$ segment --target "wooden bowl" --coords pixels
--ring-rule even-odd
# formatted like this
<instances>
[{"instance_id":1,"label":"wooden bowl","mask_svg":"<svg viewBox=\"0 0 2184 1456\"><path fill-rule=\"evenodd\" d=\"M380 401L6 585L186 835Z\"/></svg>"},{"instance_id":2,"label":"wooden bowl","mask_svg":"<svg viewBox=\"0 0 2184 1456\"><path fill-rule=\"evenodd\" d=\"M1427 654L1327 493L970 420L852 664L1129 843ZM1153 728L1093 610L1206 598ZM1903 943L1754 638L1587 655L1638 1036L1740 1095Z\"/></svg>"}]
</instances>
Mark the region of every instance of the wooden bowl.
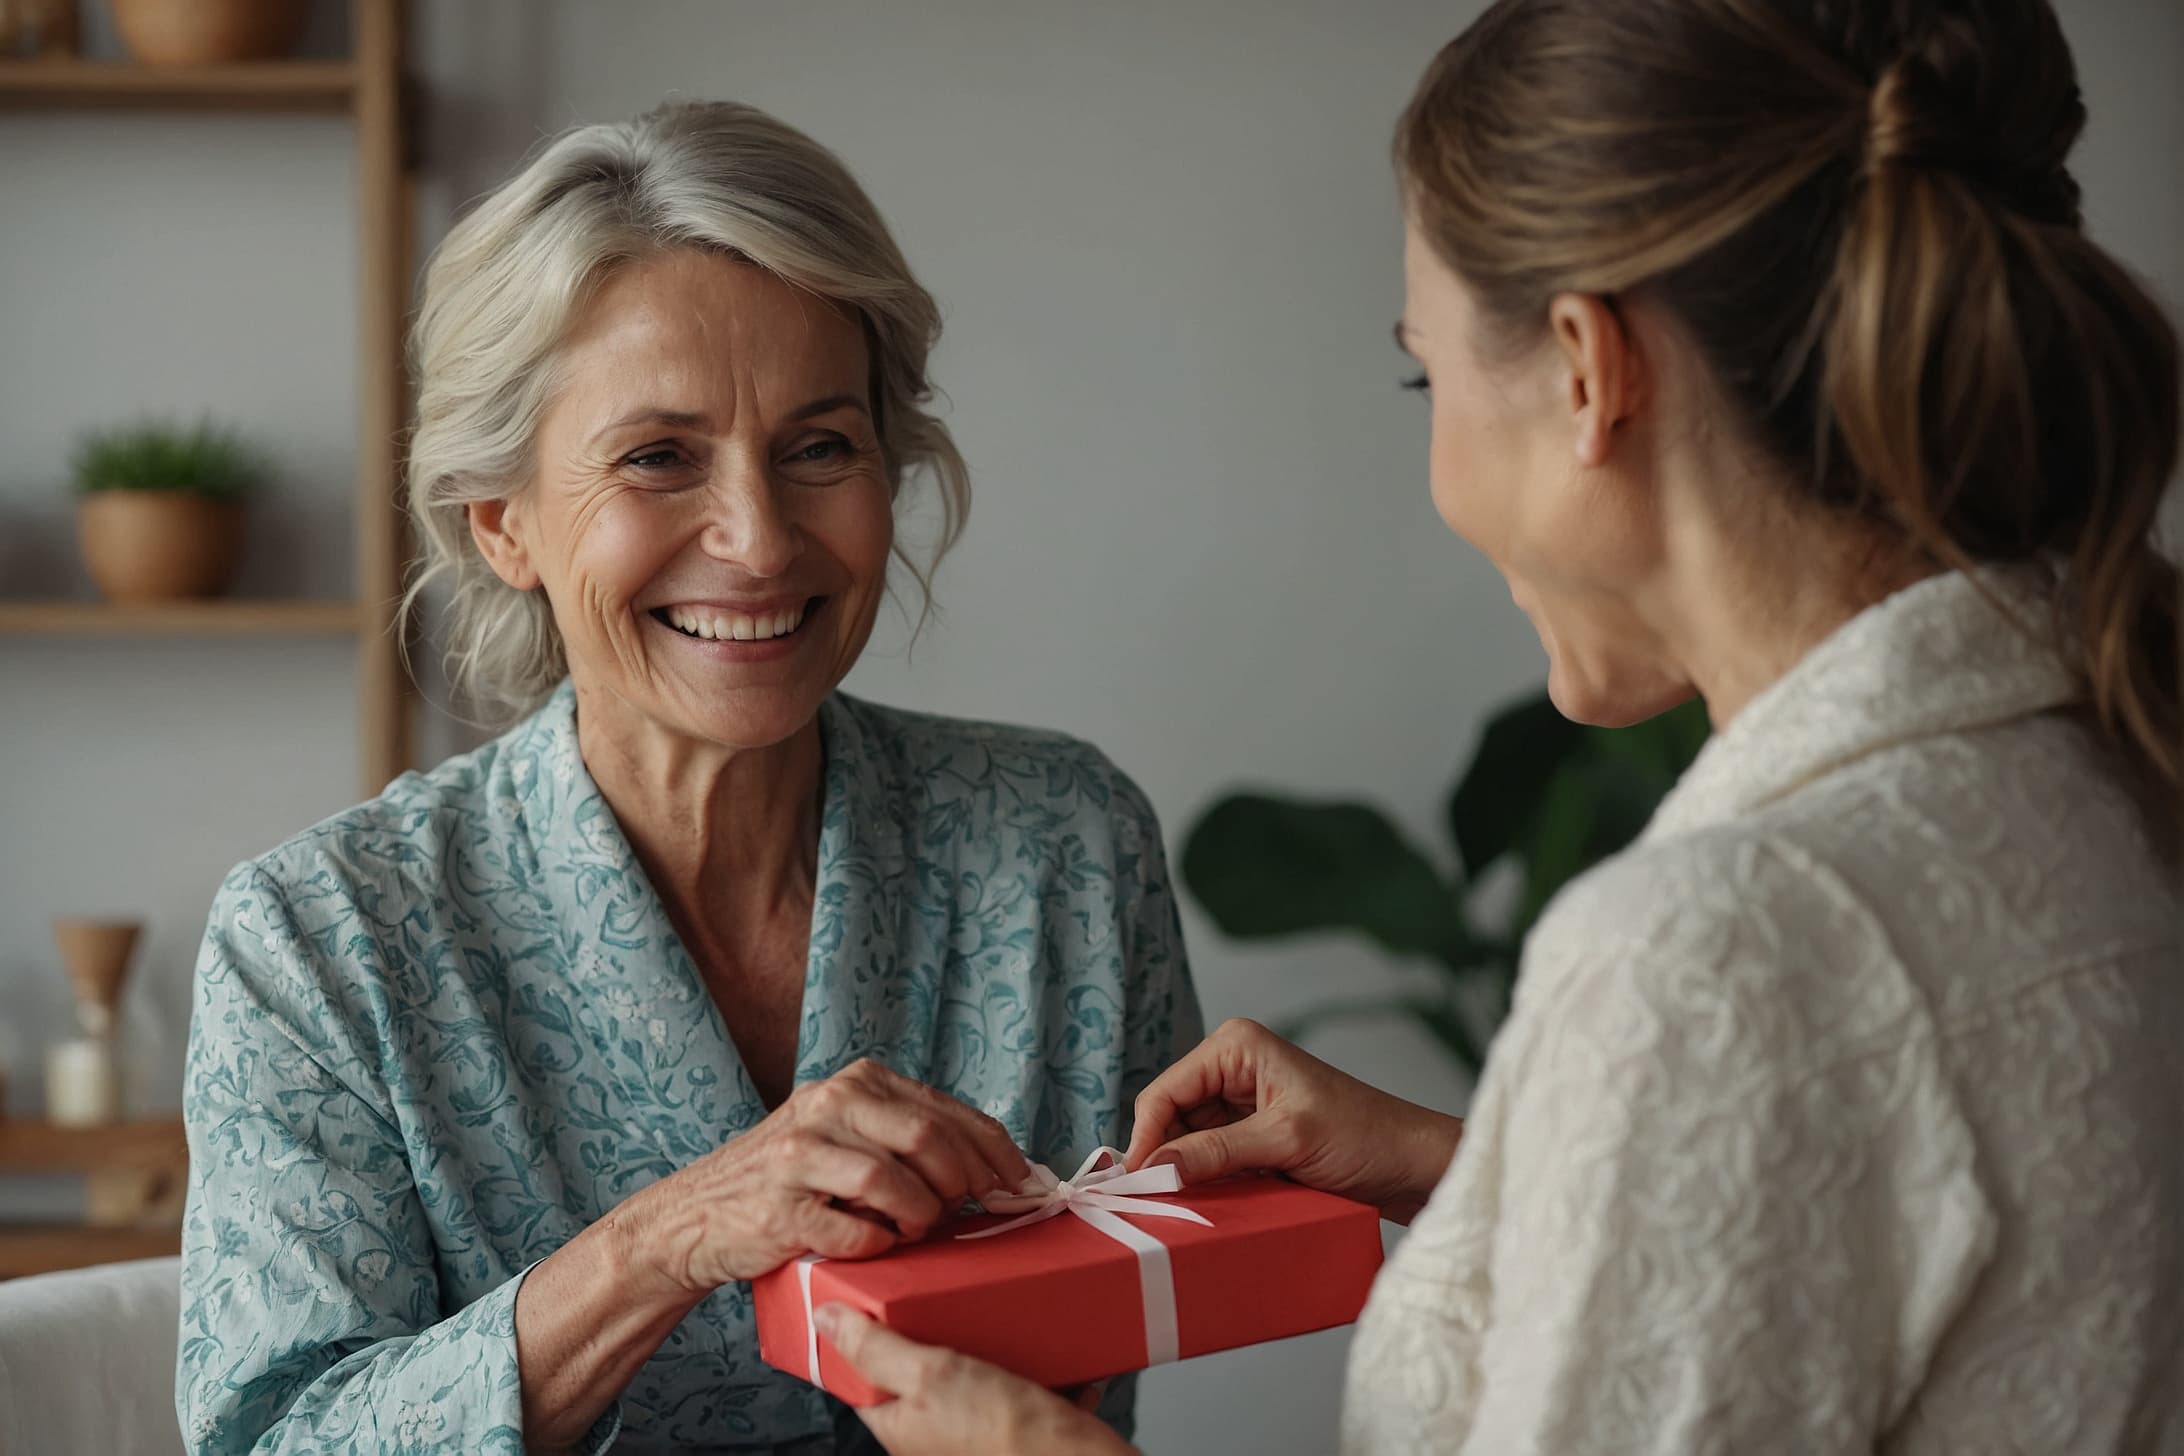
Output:
<instances>
[{"instance_id":1,"label":"wooden bowl","mask_svg":"<svg viewBox=\"0 0 2184 1456\"><path fill-rule=\"evenodd\" d=\"M200 66L276 58L288 54L298 43L309 15L309 0L108 0L116 27L131 54L139 61L152 66Z\"/></svg>"},{"instance_id":2,"label":"wooden bowl","mask_svg":"<svg viewBox=\"0 0 2184 1456\"><path fill-rule=\"evenodd\" d=\"M86 567L103 596L115 602L146 602L219 596L231 586L241 559L245 517L240 502L212 500L180 492L113 490L84 495L78 506L79 539Z\"/></svg>"}]
</instances>

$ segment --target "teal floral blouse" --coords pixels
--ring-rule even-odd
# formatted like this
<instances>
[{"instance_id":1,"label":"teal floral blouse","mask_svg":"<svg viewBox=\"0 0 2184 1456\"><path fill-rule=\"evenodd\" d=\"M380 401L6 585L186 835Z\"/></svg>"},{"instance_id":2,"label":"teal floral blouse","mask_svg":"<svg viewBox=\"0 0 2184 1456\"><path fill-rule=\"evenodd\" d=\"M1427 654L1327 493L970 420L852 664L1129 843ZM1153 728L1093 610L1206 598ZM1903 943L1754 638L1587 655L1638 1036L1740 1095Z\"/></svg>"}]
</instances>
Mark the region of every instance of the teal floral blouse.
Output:
<instances>
[{"instance_id":1,"label":"teal floral blouse","mask_svg":"<svg viewBox=\"0 0 2184 1456\"><path fill-rule=\"evenodd\" d=\"M193 1453L523 1451L513 1303L524 1272L619 1202L755 1125L766 1114L720 1016L577 751L574 694L569 685L503 738L323 823L231 873L215 901L198 969L184 1100L191 1156L177 1394L182 1431ZM1065 737L896 712L837 695L823 706L824 802L796 1078L814 1081L868 1055L988 1111L1036 1158L1059 1166L1124 1137L1134 1094L1201 1032L1156 821L1139 789L1094 749ZM748 1286L726 1285L671 1333L594 1431L593 1451L849 1450L868 1441L844 1406L759 1362ZM1132 1392L1122 1383L1105 1414L1127 1429Z\"/></svg>"}]
</instances>

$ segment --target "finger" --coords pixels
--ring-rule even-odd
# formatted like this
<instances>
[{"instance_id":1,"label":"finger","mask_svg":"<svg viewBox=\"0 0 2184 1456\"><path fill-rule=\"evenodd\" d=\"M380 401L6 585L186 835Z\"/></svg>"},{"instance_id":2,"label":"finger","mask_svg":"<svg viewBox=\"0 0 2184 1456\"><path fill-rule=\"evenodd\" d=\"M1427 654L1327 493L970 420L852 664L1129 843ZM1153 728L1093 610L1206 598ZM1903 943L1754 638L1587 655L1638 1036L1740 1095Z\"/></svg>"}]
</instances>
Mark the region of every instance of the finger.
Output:
<instances>
[{"instance_id":1,"label":"finger","mask_svg":"<svg viewBox=\"0 0 2184 1456\"><path fill-rule=\"evenodd\" d=\"M1072 1403L1081 1410L1096 1414L1107 1393L1109 1382L1100 1381L1090 1383L1079 1388L1071 1394Z\"/></svg>"},{"instance_id":2,"label":"finger","mask_svg":"<svg viewBox=\"0 0 2184 1456\"><path fill-rule=\"evenodd\" d=\"M857 1260L874 1257L897 1245L901 1241L897 1234L884 1225L854 1213L814 1203L801 1231L807 1251L831 1259Z\"/></svg>"},{"instance_id":3,"label":"finger","mask_svg":"<svg viewBox=\"0 0 2184 1456\"><path fill-rule=\"evenodd\" d=\"M991 1172L973 1177L969 1192L978 1193L997 1187L1013 1188L1031 1176L1029 1162L1000 1122L950 1094L905 1076L869 1057L853 1065L841 1076L872 1095L873 1103L904 1103L924 1109L973 1148L979 1165Z\"/></svg>"},{"instance_id":4,"label":"finger","mask_svg":"<svg viewBox=\"0 0 2184 1456\"><path fill-rule=\"evenodd\" d=\"M1193 1132L1162 1147L1149 1159L1150 1165L1175 1164L1185 1185L1193 1185L1235 1173L1256 1170L1290 1171L1303 1161L1293 1135L1278 1113L1262 1113L1219 1127Z\"/></svg>"},{"instance_id":5,"label":"finger","mask_svg":"<svg viewBox=\"0 0 2184 1456\"><path fill-rule=\"evenodd\" d=\"M917 1393L937 1371L947 1352L907 1340L847 1304L827 1303L814 1312L818 1332L832 1343L844 1359L875 1385L898 1397Z\"/></svg>"},{"instance_id":6,"label":"finger","mask_svg":"<svg viewBox=\"0 0 2184 1456\"><path fill-rule=\"evenodd\" d=\"M952 1208L968 1195L995 1187L997 1177L964 1121L948 1116L923 1098L861 1101L848 1108L845 1126L914 1169L945 1205Z\"/></svg>"},{"instance_id":7,"label":"finger","mask_svg":"<svg viewBox=\"0 0 2184 1456\"><path fill-rule=\"evenodd\" d=\"M984 1166L991 1171L992 1182L972 1189L972 1193L981 1193L993 1188L1014 1188L1031 1176L1029 1161L1001 1122L993 1117L938 1089L912 1082L917 1095L966 1138Z\"/></svg>"},{"instance_id":8,"label":"finger","mask_svg":"<svg viewBox=\"0 0 2184 1456\"><path fill-rule=\"evenodd\" d=\"M916 1240L930 1230L947 1211L924 1179L883 1148L865 1142L844 1128L835 1132L833 1141L815 1142L805 1152L797 1181L813 1192L867 1208L890 1220L904 1236Z\"/></svg>"},{"instance_id":9,"label":"finger","mask_svg":"<svg viewBox=\"0 0 2184 1456\"><path fill-rule=\"evenodd\" d=\"M1124 1163L1135 1171L1166 1141L1169 1128L1186 1125L1187 1113L1209 1103L1233 1102L1252 1106L1256 1099L1256 1058L1244 1043L1247 1038L1225 1026L1161 1074L1137 1097L1132 1138Z\"/></svg>"},{"instance_id":10,"label":"finger","mask_svg":"<svg viewBox=\"0 0 2184 1456\"><path fill-rule=\"evenodd\" d=\"M1184 1114L1182 1127L1177 1134L1222 1126L1250 1115L1255 1109L1247 1106L1240 1108L1226 1102L1210 1102L1191 1109Z\"/></svg>"},{"instance_id":11,"label":"finger","mask_svg":"<svg viewBox=\"0 0 2184 1456\"><path fill-rule=\"evenodd\" d=\"M1239 1108L1225 1102L1210 1102L1191 1109L1159 1131L1157 1137L1145 1139L1155 1151L1194 1132L1226 1125L1251 1115L1254 1110L1248 1107ZM1135 1166L1140 1167L1154 1160L1148 1152ZM1125 1166L1132 1166L1126 1156Z\"/></svg>"}]
</instances>

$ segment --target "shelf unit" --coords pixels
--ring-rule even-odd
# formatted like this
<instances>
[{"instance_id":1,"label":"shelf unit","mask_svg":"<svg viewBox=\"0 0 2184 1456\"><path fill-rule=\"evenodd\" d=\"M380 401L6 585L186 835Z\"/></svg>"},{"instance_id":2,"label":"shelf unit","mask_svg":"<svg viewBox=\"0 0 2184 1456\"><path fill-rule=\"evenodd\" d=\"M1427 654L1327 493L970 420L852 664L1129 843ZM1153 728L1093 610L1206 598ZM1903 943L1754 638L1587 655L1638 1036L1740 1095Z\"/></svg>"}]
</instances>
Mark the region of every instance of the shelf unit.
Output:
<instances>
[{"instance_id":1,"label":"shelf unit","mask_svg":"<svg viewBox=\"0 0 2184 1456\"><path fill-rule=\"evenodd\" d=\"M131 64L59 59L0 62L0 109L176 109L347 112L359 91L360 63L341 61L264 62L192 68L155 68Z\"/></svg>"},{"instance_id":2,"label":"shelf unit","mask_svg":"<svg viewBox=\"0 0 2184 1456\"><path fill-rule=\"evenodd\" d=\"M89 601L15 602L0 600L0 633L78 636L115 634L211 637L246 635L340 635L358 631L365 615L359 603L344 601L224 600L153 605L109 604Z\"/></svg>"},{"instance_id":3,"label":"shelf unit","mask_svg":"<svg viewBox=\"0 0 2184 1456\"><path fill-rule=\"evenodd\" d=\"M163 1117L93 1128L67 1128L36 1120L0 1119L0 1175L78 1174L86 1179L88 1217L83 1224L0 1223L0 1280L113 1261L169 1255L179 1252L179 1229L187 1167L187 1146L181 1118Z\"/></svg>"},{"instance_id":4,"label":"shelf unit","mask_svg":"<svg viewBox=\"0 0 2184 1456\"><path fill-rule=\"evenodd\" d=\"M411 274L411 173L414 157L403 70L406 24L404 0L350 0L352 49L348 60L262 62L198 68L173 68L78 60L0 61L0 113L62 110L329 113L353 117L357 152L359 383L354 524L355 599L342 601L221 600L144 606L81 601L0 601L0 635L242 637L258 635L347 635L356 639L359 772L363 795L374 795L412 762L412 710L394 623L406 545L398 503L398 437L406 417L400 343Z\"/></svg>"}]
</instances>

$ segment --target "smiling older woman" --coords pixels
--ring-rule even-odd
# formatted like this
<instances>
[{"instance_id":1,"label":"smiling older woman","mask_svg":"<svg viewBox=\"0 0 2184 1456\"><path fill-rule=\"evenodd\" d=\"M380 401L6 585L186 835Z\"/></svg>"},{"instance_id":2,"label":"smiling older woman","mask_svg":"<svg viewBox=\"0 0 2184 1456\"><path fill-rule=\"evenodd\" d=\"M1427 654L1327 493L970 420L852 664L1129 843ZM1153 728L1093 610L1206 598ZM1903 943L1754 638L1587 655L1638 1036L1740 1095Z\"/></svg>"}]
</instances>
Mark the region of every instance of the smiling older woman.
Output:
<instances>
[{"instance_id":1,"label":"smiling older woman","mask_svg":"<svg viewBox=\"0 0 2184 1456\"><path fill-rule=\"evenodd\" d=\"M1123 1137L1131 1099L1200 1031L1155 821L1141 793L1095 750L1057 736L901 714L840 695L885 594L897 499L913 475L938 476L952 536L966 500L965 472L943 427L920 409L937 317L871 205L831 153L747 107L702 104L567 134L452 230L430 267L415 346L420 395L410 498L432 576L451 583L450 658L459 686L526 716L502 739L388 790L233 872L215 904L200 966L185 1099L192 1155L178 1405L193 1450L842 1449L864 1439L844 1407L758 1362L747 1281L805 1252L856 1257L920 1235L959 1200L1024 1176L1023 1152L1057 1163ZM1127 1425L1127 1381L1103 1412Z\"/></svg>"}]
</instances>

